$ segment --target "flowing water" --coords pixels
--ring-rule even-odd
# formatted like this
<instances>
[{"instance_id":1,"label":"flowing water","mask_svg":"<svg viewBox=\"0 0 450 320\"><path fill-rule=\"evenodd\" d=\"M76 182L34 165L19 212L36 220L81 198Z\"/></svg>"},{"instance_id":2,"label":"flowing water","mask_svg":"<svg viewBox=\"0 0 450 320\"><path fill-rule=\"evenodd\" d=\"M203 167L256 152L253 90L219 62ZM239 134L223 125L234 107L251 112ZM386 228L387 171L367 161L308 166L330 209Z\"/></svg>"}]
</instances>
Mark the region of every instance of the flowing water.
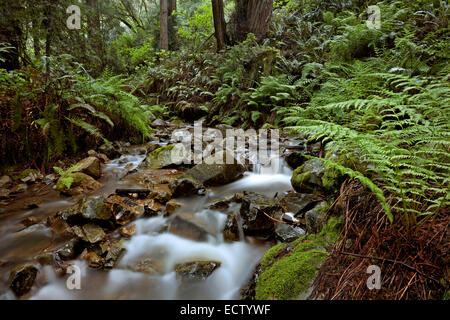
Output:
<instances>
[{"instance_id":1,"label":"flowing water","mask_svg":"<svg viewBox=\"0 0 450 320\"><path fill-rule=\"evenodd\" d=\"M233 183L208 190L206 195L179 200L185 204L174 213L194 212L194 219L200 221L212 231L207 240L202 242L192 240L170 233L170 226L173 216L167 218L161 217L143 218L133 222L136 226L136 234L124 243L126 251L115 268L109 271L96 270L88 267L84 260L71 261L81 269L81 290L69 290L65 284L69 275L61 277L56 275L51 266L43 266L38 273L37 283L32 290L30 299L238 299L240 289L250 277L256 265L271 244L251 238L241 236L241 242L224 242L222 233L226 220L226 215L218 211L207 209L207 204L238 192L251 191L265 194L272 197L277 193L281 193L291 189L290 178L292 173L281 158L274 158L270 166L255 165L253 172L246 172L243 178ZM53 201L3 222L0 228L0 259L7 260L14 257L16 261L25 260L47 248L57 246L51 230L39 223L20 232L12 232L15 224L26 216L44 214L48 215L71 205L76 199ZM130 162L136 169L144 159L145 155L131 154L112 161L104 169L103 187L95 194L109 194L119 185L129 187L134 187L122 179L130 168ZM208 260L221 262L221 266L212 273L206 280L197 282L178 282L174 265L193 260ZM129 270L142 261L152 261L157 272L150 274ZM4 293L0 298L13 299L14 295L9 291Z\"/></svg>"}]
</instances>

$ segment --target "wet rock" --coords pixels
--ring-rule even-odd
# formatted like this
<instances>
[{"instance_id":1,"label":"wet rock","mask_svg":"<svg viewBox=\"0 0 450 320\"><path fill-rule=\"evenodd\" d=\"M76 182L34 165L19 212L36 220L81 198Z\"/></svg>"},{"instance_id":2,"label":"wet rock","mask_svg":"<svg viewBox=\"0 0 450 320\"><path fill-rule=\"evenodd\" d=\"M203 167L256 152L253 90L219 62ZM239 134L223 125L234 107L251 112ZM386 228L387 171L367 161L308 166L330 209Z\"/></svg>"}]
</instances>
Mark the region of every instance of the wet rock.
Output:
<instances>
[{"instance_id":1,"label":"wet rock","mask_svg":"<svg viewBox=\"0 0 450 320\"><path fill-rule=\"evenodd\" d=\"M20 222L26 227L28 227L39 223L40 221L40 219L34 216L30 216L25 218Z\"/></svg>"},{"instance_id":2,"label":"wet rock","mask_svg":"<svg viewBox=\"0 0 450 320\"><path fill-rule=\"evenodd\" d=\"M168 184L173 181L180 177L183 173L181 171L174 169L160 169L156 170L139 170L138 172L130 174L124 179L131 184L136 184L144 188L148 188L149 185L154 186L164 184ZM167 191L171 191L168 188Z\"/></svg>"},{"instance_id":3,"label":"wet rock","mask_svg":"<svg viewBox=\"0 0 450 320\"><path fill-rule=\"evenodd\" d=\"M88 263L89 267L98 269L103 267L105 262L103 258L102 258L94 252L90 252L86 254L85 258Z\"/></svg>"},{"instance_id":4,"label":"wet rock","mask_svg":"<svg viewBox=\"0 0 450 320\"><path fill-rule=\"evenodd\" d=\"M94 150L89 150L88 152L88 156L91 157L95 157L99 159L102 163L106 163L110 161L108 157L104 154L102 153L98 153Z\"/></svg>"},{"instance_id":5,"label":"wet rock","mask_svg":"<svg viewBox=\"0 0 450 320\"><path fill-rule=\"evenodd\" d=\"M82 226L83 227L76 226L72 227L72 232L81 239L86 242L92 243L96 243L102 241L106 236L106 235L104 231L101 227L97 225L92 223L89 223Z\"/></svg>"},{"instance_id":6,"label":"wet rock","mask_svg":"<svg viewBox=\"0 0 450 320\"><path fill-rule=\"evenodd\" d=\"M240 210L240 216L242 219L242 225L245 236L246 235L252 236L267 237L271 236L274 230L274 221L267 217L264 213L270 216L281 216L281 207L275 200L263 195L258 194L251 192L244 194Z\"/></svg>"},{"instance_id":7,"label":"wet rock","mask_svg":"<svg viewBox=\"0 0 450 320\"><path fill-rule=\"evenodd\" d=\"M224 230L223 232L224 240L232 242L235 241L239 241L242 239L241 238L238 225L238 219L237 215L233 214L232 214L227 217L227 221L226 221Z\"/></svg>"},{"instance_id":8,"label":"wet rock","mask_svg":"<svg viewBox=\"0 0 450 320\"><path fill-rule=\"evenodd\" d=\"M166 203L166 212L168 216L172 215L176 210L177 209L181 207L182 205L181 203L177 201L172 199Z\"/></svg>"},{"instance_id":9,"label":"wet rock","mask_svg":"<svg viewBox=\"0 0 450 320\"><path fill-rule=\"evenodd\" d=\"M325 212L329 206L328 206L327 202L323 201L324 202L321 202L312 209L305 213L305 218L306 230L309 234L314 233L319 233L322 229L322 228L326 221L326 217Z\"/></svg>"},{"instance_id":10,"label":"wet rock","mask_svg":"<svg viewBox=\"0 0 450 320\"><path fill-rule=\"evenodd\" d=\"M78 238L74 238L69 241L62 247L56 251L57 254L63 261L75 259L78 255L80 255L83 249L82 243L81 242Z\"/></svg>"},{"instance_id":11,"label":"wet rock","mask_svg":"<svg viewBox=\"0 0 450 320\"><path fill-rule=\"evenodd\" d=\"M104 267L107 268L114 268L122 256L125 251L125 248L123 248L122 244L123 243L119 242L111 245L111 247L107 254L105 258L105 262Z\"/></svg>"},{"instance_id":12,"label":"wet rock","mask_svg":"<svg viewBox=\"0 0 450 320\"><path fill-rule=\"evenodd\" d=\"M3 175L0 179L0 188L2 188L10 186L13 181L12 180L8 175Z\"/></svg>"},{"instance_id":13,"label":"wet rock","mask_svg":"<svg viewBox=\"0 0 450 320\"><path fill-rule=\"evenodd\" d=\"M209 236L214 236L213 230L210 230L207 225L200 220L195 217L195 213L189 212L184 212L174 216L169 226L169 232L170 232L179 236L197 241L207 241L209 238Z\"/></svg>"},{"instance_id":14,"label":"wet rock","mask_svg":"<svg viewBox=\"0 0 450 320\"><path fill-rule=\"evenodd\" d=\"M177 274L177 278L180 283L187 281L202 281L207 279L215 270L221 266L221 262L213 261L194 261L175 265L175 270Z\"/></svg>"},{"instance_id":15,"label":"wet rock","mask_svg":"<svg viewBox=\"0 0 450 320\"><path fill-rule=\"evenodd\" d=\"M145 208L149 204L142 203L137 200L132 199L125 197L121 197L116 195L112 195L107 198L106 202L105 202L112 212L114 219L115 223L121 225L125 225L129 223L145 213Z\"/></svg>"},{"instance_id":16,"label":"wet rock","mask_svg":"<svg viewBox=\"0 0 450 320\"><path fill-rule=\"evenodd\" d=\"M286 154L285 159L287 164L293 169L295 169L302 165L306 160L306 159L304 156L305 153L304 152L296 151L287 151Z\"/></svg>"},{"instance_id":17,"label":"wet rock","mask_svg":"<svg viewBox=\"0 0 450 320\"><path fill-rule=\"evenodd\" d=\"M35 265L31 264L26 264L17 267L11 272L10 277L10 283L9 288L14 292L16 296L20 297L24 295L29 292L33 285L37 275L39 269Z\"/></svg>"},{"instance_id":18,"label":"wet rock","mask_svg":"<svg viewBox=\"0 0 450 320\"><path fill-rule=\"evenodd\" d=\"M308 194L302 194L294 192L288 192L278 201L282 207L284 212L290 212L297 216L304 212L313 208L315 204L321 200L316 195Z\"/></svg>"},{"instance_id":19,"label":"wet rock","mask_svg":"<svg viewBox=\"0 0 450 320\"><path fill-rule=\"evenodd\" d=\"M90 176L81 172L76 172L68 175L68 177L72 178L72 182L69 189L64 185L63 178L59 178L56 186L56 190L60 191L63 195L73 196L88 192L93 191L101 187L100 183Z\"/></svg>"},{"instance_id":20,"label":"wet rock","mask_svg":"<svg viewBox=\"0 0 450 320\"><path fill-rule=\"evenodd\" d=\"M23 178L19 179L24 183L28 184L32 184L39 180L41 180L43 179L43 175L39 172L30 172L28 175Z\"/></svg>"},{"instance_id":21,"label":"wet rock","mask_svg":"<svg viewBox=\"0 0 450 320\"><path fill-rule=\"evenodd\" d=\"M132 236L136 233L136 226L135 224L131 224L131 225L120 228L120 234L123 236L128 238Z\"/></svg>"},{"instance_id":22,"label":"wet rock","mask_svg":"<svg viewBox=\"0 0 450 320\"><path fill-rule=\"evenodd\" d=\"M71 234L70 227L68 223L64 220L60 214L56 214L47 218L46 223L47 226L51 228L54 233L58 235L66 235Z\"/></svg>"},{"instance_id":23,"label":"wet rock","mask_svg":"<svg viewBox=\"0 0 450 320\"><path fill-rule=\"evenodd\" d=\"M129 266L128 268L133 271L147 274L152 275L156 274L160 274L164 272L164 265L162 262L155 259L150 258L146 258L146 259L139 261L137 264Z\"/></svg>"},{"instance_id":24,"label":"wet rock","mask_svg":"<svg viewBox=\"0 0 450 320\"><path fill-rule=\"evenodd\" d=\"M307 145L307 152L311 155L315 157L319 157L321 152L322 147L322 143L320 141L318 142L312 143Z\"/></svg>"},{"instance_id":25,"label":"wet rock","mask_svg":"<svg viewBox=\"0 0 450 320\"><path fill-rule=\"evenodd\" d=\"M113 143L109 142L104 144L98 148L99 152L105 155L109 158L112 159L120 157L122 153L123 153L121 148L114 145Z\"/></svg>"},{"instance_id":26,"label":"wet rock","mask_svg":"<svg viewBox=\"0 0 450 320\"><path fill-rule=\"evenodd\" d=\"M153 126L151 127L158 128L165 128L167 124L166 123L164 120L160 119L157 119L153 121L151 125Z\"/></svg>"},{"instance_id":27,"label":"wet rock","mask_svg":"<svg viewBox=\"0 0 450 320\"><path fill-rule=\"evenodd\" d=\"M43 266L45 265L49 265L53 263L55 259L54 254L51 252L44 252L35 257L35 259L39 264Z\"/></svg>"},{"instance_id":28,"label":"wet rock","mask_svg":"<svg viewBox=\"0 0 450 320\"><path fill-rule=\"evenodd\" d=\"M26 192L28 188L27 184L19 184L15 186L14 186L11 191L11 194L15 194L22 193Z\"/></svg>"},{"instance_id":29,"label":"wet rock","mask_svg":"<svg viewBox=\"0 0 450 320\"><path fill-rule=\"evenodd\" d=\"M9 199L10 197L11 191L5 188L0 188L0 199Z\"/></svg>"},{"instance_id":30,"label":"wet rock","mask_svg":"<svg viewBox=\"0 0 450 320\"><path fill-rule=\"evenodd\" d=\"M223 210L228 209L230 205L228 200L219 200L217 201L216 201L207 207L212 210L216 210L220 211Z\"/></svg>"},{"instance_id":31,"label":"wet rock","mask_svg":"<svg viewBox=\"0 0 450 320\"><path fill-rule=\"evenodd\" d=\"M58 179L58 177L54 174L49 174L44 177L44 181L46 185L50 185L57 181Z\"/></svg>"},{"instance_id":32,"label":"wet rock","mask_svg":"<svg viewBox=\"0 0 450 320\"><path fill-rule=\"evenodd\" d=\"M243 164L239 163L234 157L233 155L226 151L220 151L215 154L205 159L204 162L195 166L186 172L182 177L190 179L207 187L222 185L233 182L240 178L246 170ZM221 159L223 164L216 164L214 159ZM230 163L226 163L229 158Z\"/></svg>"},{"instance_id":33,"label":"wet rock","mask_svg":"<svg viewBox=\"0 0 450 320\"><path fill-rule=\"evenodd\" d=\"M150 193L149 197L161 203L165 203L169 201L171 199L172 195L172 194L163 190L154 190Z\"/></svg>"},{"instance_id":34,"label":"wet rock","mask_svg":"<svg viewBox=\"0 0 450 320\"><path fill-rule=\"evenodd\" d=\"M62 218L70 223L77 223L84 220L95 221L106 221L111 219L113 215L112 211L109 206L105 205L106 199L102 196L93 196L81 199L74 205L62 211L61 214Z\"/></svg>"},{"instance_id":35,"label":"wet rock","mask_svg":"<svg viewBox=\"0 0 450 320\"><path fill-rule=\"evenodd\" d=\"M141 166L145 168L152 169L157 169L168 168L177 166L177 158L172 156L172 151L175 145L166 145L168 146L161 147L149 153L144 161Z\"/></svg>"},{"instance_id":36,"label":"wet rock","mask_svg":"<svg viewBox=\"0 0 450 320\"><path fill-rule=\"evenodd\" d=\"M312 159L307 161L301 166L295 170L291 179L291 183L295 191L302 193L314 193L324 191L328 191L332 192L337 190L341 176L339 173L334 170L326 168L320 160L316 159Z\"/></svg>"},{"instance_id":37,"label":"wet rock","mask_svg":"<svg viewBox=\"0 0 450 320\"><path fill-rule=\"evenodd\" d=\"M199 195L204 193L204 186L200 183L197 182L191 178L184 178L182 177L172 182L168 185L172 193L172 197L175 198L184 197L192 195Z\"/></svg>"},{"instance_id":38,"label":"wet rock","mask_svg":"<svg viewBox=\"0 0 450 320\"><path fill-rule=\"evenodd\" d=\"M144 205L144 216L147 217L154 217L159 215L162 210L164 206L158 202L153 199L152 199Z\"/></svg>"},{"instance_id":39,"label":"wet rock","mask_svg":"<svg viewBox=\"0 0 450 320\"><path fill-rule=\"evenodd\" d=\"M285 242L291 242L295 240L299 237L305 235L305 230L299 227L280 223L279 222L276 226L275 230L276 236L280 241Z\"/></svg>"},{"instance_id":40,"label":"wet rock","mask_svg":"<svg viewBox=\"0 0 450 320\"><path fill-rule=\"evenodd\" d=\"M73 172L81 172L86 174L94 178L94 179L98 179L100 178L102 174L102 170L100 161L97 157L93 157L91 156L89 157L84 159L80 161L75 165L80 167L76 170Z\"/></svg>"}]
</instances>

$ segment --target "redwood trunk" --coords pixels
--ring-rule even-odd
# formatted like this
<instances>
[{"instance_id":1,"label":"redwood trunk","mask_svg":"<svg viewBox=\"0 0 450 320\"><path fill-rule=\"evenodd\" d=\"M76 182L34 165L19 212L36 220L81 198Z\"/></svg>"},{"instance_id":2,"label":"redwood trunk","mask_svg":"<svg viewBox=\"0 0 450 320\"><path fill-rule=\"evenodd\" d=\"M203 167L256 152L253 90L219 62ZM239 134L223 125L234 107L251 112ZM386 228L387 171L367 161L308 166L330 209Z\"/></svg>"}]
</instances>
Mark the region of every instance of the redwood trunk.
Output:
<instances>
[{"instance_id":1,"label":"redwood trunk","mask_svg":"<svg viewBox=\"0 0 450 320\"><path fill-rule=\"evenodd\" d=\"M244 41L249 33L253 33L258 40L265 38L269 30L273 7L273 0L237 0L235 12L233 16L233 37L235 41L240 42Z\"/></svg>"},{"instance_id":2,"label":"redwood trunk","mask_svg":"<svg viewBox=\"0 0 450 320\"><path fill-rule=\"evenodd\" d=\"M160 0L160 49L168 51L168 4L168 0Z\"/></svg>"},{"instance_id":3,"label":"redwood trunk","mask_svg":"<svg viewBox=\"0 0 450 320\"><path fill-rule=\"evenodd\" d=\"M221 51L221 50L225 49L226 43L226 29L224 15L224 11L223 0L212 0L212 4L214 20L215 35L217 42L217 51Z\"/></svg>"}]
</instances>

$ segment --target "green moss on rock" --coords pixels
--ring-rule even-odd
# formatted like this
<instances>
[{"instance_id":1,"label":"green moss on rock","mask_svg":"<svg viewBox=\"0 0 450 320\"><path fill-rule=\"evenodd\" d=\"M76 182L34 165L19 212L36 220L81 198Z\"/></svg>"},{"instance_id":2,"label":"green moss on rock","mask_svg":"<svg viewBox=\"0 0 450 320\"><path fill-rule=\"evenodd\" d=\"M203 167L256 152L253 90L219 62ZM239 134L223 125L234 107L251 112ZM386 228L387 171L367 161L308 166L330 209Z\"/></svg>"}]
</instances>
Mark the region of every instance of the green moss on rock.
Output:
<instances>
[{"instance_id":1,"label":"green moss on rock","mask_svg":"<svg viewBox=\"0 0 450 320\"><path fill-rule=\"evenodd\" d=\"M286 300L291 299L297 299L306 297L317 272L322 264L328 256L326 246L338 240L343 219L333 217L332 216L319 234L306 236L300 238L289 244L283 244L275 246L267 251L260 264L262 272L258 278L255 290L255 297L257 300L278 299Z\"/></svg>"}]
</instances>

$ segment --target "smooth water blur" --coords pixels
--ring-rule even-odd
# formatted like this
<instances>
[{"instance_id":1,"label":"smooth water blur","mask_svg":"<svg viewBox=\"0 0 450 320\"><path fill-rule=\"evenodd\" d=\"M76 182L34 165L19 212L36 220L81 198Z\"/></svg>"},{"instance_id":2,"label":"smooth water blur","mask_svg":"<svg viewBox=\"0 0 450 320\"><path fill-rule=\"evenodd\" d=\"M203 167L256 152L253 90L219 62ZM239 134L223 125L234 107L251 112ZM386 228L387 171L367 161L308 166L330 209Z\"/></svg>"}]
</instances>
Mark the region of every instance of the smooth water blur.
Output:
<instances>
[{"instance_id":1,"label":"smooth water blur","mask_svg":"<svg viewBox=\"0 0 450 320\"><path fill-rule=\"evenodd\" d=\"M69 290L65 284L70 275L58 277L50 266L42 267L35 282L40 284L31 290L31 299L239 299L239 291L248 280L266 250L270 247L270 243L259 243L254 239L241 237L242 241L229 243L224 241L222 234L227 216L219 211L207 209L208 204L235 192L252 191L262 193L271 196L291 189L290 179L292 173L281 158L273 158L267 166L255 165L253 172L246 172L243 178L233 183L209 190L206 196L179 199L184 205L174 214L194 213L191 217L209 230L207 241L194 241L166 231L174 216L167 218L161 217L145 218L135 221L136 233L132 238L123 242L126 251L115 268L109 271L96 270L88 267L84 260L71 261L81 269L81 290ZM114 189L119 179L123 178L130 170L137 168L146 155L126 155L109 163L104 170L105 176L101 192L105 193ZM220 266L204 281L178 282L175 270L177 264L194 260L210 260L220 262ZM148 273L133 271L143 261L150 261L152 267ZM47 230L37 230L36 236L47 237ZM231 211L240 209L232 207Z\"/></svg>"}]
</instances>

